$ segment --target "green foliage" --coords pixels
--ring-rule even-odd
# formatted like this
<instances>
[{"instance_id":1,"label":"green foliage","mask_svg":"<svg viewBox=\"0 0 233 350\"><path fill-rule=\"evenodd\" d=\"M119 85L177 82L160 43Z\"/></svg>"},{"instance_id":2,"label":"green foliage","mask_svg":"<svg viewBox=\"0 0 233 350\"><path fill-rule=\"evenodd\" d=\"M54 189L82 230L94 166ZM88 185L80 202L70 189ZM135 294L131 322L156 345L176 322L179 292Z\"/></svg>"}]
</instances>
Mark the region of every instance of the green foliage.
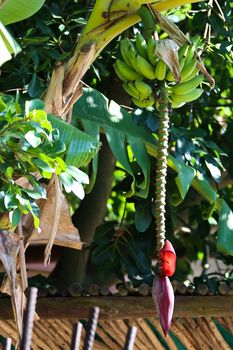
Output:
<instances>
[{"instance_id":1,"label":"green foliage","mask_svg":"<svg viewBox=\"0 0 233 350\"><path fill-rule=\"evenodd\" d=\"M34 101L26 102L24 112L18 101L9 96L1 95L0 102L0 123L1 127L0 136L0 172L1 176L0 209L1 212L10 212L11 221L13 226L17 225L20 220L20 215L30 213L34 216L34 225L38 228L39 222L38 218L39 210L35 200L42 199L46 199L46 191L41 181L50 179L54 173L58 175L64 188L67 193L73 192L78 198L83 199L84 195L84 190L82 184L88 184L89 180L87 175L76 167L83 164L83 158L85 163L93 157L97 150L97 143L88 135L68 125L65 129L59 122L57 123L54 117L50 117L51 123L42 109L34 109L33 106L39 104L39 101ZM69 145L76 142L77 136L82 136L80 143L84 142L87 149L86 153L83 147L75 149L75 156L73 156L74 150ZM28 182L29 186L22 186L21 182L22 178ZM69 142L66 141L69 136Z\"/></svg>"},{"instance_id":2,"label":"green foliage","mask_svg":"<svg viewBox=\"0 0 233 350\"><path fill-rule=\"evenodd\" d=\"M134 227L133 226L126 229L124 226L119 226L113 223L106 223L98 227L95 234L93 251L91 261L97 268L98 277L103 280L106 273L108 274L112 271L117 272L117 277L123 279L124 273L128 273L129 277L132 278L137 275L145 276L150 275L150 257L153 251L154 239L148 234L143 236L139 233L134 231Z\"/></svg>"}]
</instances>

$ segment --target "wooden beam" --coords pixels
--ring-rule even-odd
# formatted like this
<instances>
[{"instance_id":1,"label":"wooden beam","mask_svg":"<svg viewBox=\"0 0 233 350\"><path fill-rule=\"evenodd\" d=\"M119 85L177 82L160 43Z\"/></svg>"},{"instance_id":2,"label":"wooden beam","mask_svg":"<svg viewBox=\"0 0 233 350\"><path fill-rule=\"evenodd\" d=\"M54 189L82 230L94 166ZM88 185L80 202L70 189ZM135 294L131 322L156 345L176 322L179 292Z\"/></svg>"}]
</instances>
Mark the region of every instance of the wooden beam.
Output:
<instances>
[{"instance_id":1,"label":"wooden beam","mask_svg":"<svg viewBox=\"0 0 233 350\"><path fill-rule=\"evenodd\" d=\"M133 296L125 297L114 296L110 297L79 297L75 298L69 297L56 297L38 298L36 311L41 319L87 319L90 307L95 306L100 306L100 319L105 320L140 318L151 318L158 317L151 297L137 297ZM233 296L177 296L175 299L175 306L174 317L218 317L233 316ZM7 298L0 298L0 320L13 319L10 300Z\"/></svg>"}]
</instances>

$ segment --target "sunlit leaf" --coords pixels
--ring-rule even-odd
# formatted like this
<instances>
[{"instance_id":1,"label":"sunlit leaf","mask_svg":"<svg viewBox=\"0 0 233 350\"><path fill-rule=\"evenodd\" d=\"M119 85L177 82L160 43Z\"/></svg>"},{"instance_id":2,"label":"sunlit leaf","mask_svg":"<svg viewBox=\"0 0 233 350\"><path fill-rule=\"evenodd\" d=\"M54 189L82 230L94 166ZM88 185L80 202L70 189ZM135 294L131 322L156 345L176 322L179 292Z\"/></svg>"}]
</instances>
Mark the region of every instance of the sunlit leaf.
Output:
<instances>
[{"instance_id":1,"label":"sunlit leaf","mask_svg":"<svg viewBox=\"0 0 233 350\"><path fill-rule=\"evenodd\" d=\"M90 136L82 131L72 126L53 116L48 117L52 124L54 128L58 129L60 133L60 138L65 144L67 149L66 156L65 160L67 165L72 165L78 167L85 165L95 156L98 151L100 146L100 142L94 139Z\"/></svg>"},{"instance_id":2,"label":"sunlit leaf","mask_svg":"<svg viewBox=\"0 0 233 350\"><path fill-rule=\"evenodd\" d=\"M217 240L217 247L218 251L222 253L232 255L233 257L233 213L232 211L225 201L221 199L219 199L220 205L221 205L221 209L219 215L218 229Z\"/></svg>"},{"instance_id":3,"label":"sunlit leaf","mask_svg":"<svg viewBox=\"0 0 233 350\"><path fill-rule=\"evenodd\" d=\"M72 166L67 166L67 171L66 169L67 173L68 173L76 180L81 183L85 184L89 184L89 180L88 175L79 169L76 168Z\"/></svg>"},{"instance_id":4,"label":"sunlit leaf","mask_svg":"<svg viewBox=\"0 0 233 350\"><path fill-rule=\"evenodd\" d=\"M175 181L179 190L180 194L182 199L184 199L186 195L188 190L190 187L195 176L195 170L188 166L184 163L177 159L173 157L172 156L172 161L174 165L175 165L178 172L178 176L175 179Z\"/></svg>"},{"instance_id":5,"label":"sunlit leaf","mask_svg":"<svg viewBox=\"0 0 233 350\"><path fill-rule=\"evenodd\" d=\"M0 66L7 61L11 59L12 55L16 56L21 50L20 46L18 44L14 38L13 38L9 32L1 22L1 19L0 22L0 48L1 52L0 59ZM0 8L0 17L1 15L1 6Z\"/></svg>"},{"instance_id":6,"label":"sunlit leaf","mask_svg":"<svg viewBox=\"0 0 233 350\"><path fill-rule=\"evenodd\" d=\"M8 24L20 21L31 16L35 13L41 8L45 1L46 0L34 0L30 2L27 0L1 0L0 5L0 19L4 24Z\"/></svg>"},{"instance_id":7,"label":"sunlit leaf","mask_svg":"<svg viewBox=\"0 0 233 350\"><path fill-rule=\"evenodd\" d=\"M41 140L39 136L38 138L35 134L35 131L32 130L28 132L25 136L25 138L32 147L35 148L39 146L41 142Z\"/></svg>"},{"instance_id":8,"label":"sunlit leaf","mask_svg":"<svg viewBox=\"0 0 233 350\"><path fill-rule=\"evenodd\" d=\"M134 193L139 196L143 197L147 197L149 185L150 162L144 143L146 140L154 142L153 138L149 132L138 126L132 121L132 117L127 113L125 109L121 107L113 101L109 101L106 97L96 90L92 89L84 89L84 94L76 103L73 110L73 123L75 124L77 119L83 121L84 125L87 121L95 124L94 130L103 128L112 151L117 160L123 165L132 178L131 189L127 194L128 197ZM131 166L126 147L128 141L144 176L144 180L136 183L135 175Z\"/></svg>"}]
</instances>

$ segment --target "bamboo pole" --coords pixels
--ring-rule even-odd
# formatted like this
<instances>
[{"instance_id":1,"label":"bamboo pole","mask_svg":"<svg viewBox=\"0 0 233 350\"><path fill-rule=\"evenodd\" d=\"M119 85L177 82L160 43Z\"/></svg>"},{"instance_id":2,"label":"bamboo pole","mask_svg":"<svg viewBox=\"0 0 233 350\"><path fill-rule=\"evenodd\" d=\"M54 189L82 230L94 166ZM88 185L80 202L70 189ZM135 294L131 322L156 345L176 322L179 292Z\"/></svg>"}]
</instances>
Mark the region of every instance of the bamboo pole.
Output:
<instances>
[{"instance_id":1,"label":"bamboo pole","mask_svg":"<svg viewBox=\"0 0 233 350\"><path fill-rule=\"evenodd\" d=\"M95 305L99 306L101 310L100 319L107 320L137 318L158 318L157 314L150 296L146 297L140 297L132 296L122 297L112 296L106 297L102 296L100 297L79 297L75 298L71 297L50 297L38 299L37 306L37 312L40 318L45 319L82 319L87 319L88 317L89 308ZM174 317L220 317L233 316L233 296L227 296L177 296L174 313ZM0 298L0 320L9 320L13 319L13 315L11 306L10 299L6 298Z\"/></svg>"}]
</instances>

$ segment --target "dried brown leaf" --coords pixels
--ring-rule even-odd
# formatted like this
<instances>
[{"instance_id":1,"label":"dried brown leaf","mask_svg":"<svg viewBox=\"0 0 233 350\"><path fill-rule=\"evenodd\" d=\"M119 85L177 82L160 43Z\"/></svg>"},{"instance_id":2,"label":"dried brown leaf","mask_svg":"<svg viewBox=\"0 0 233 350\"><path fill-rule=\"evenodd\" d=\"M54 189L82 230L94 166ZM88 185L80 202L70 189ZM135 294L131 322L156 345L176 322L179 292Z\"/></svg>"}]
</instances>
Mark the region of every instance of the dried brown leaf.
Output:
<instances>
[{"instance_id":1,"label":"dried brown leaf","mask_svg":"<svg viewBox=\"0 0 233 350\"><path fill-rule=\"evenodd\" d=\"M181 46L188 43L190 44L190 42L183 32L181 31L177 25L165 16L163 15L158 11L151 5L148 5L148 6L154 17L156 21L160 26L171 38L173 40L180 46Z\"/></svg>"},{"instance_id":2,"label":"dried brown leaf","mask_svg":"<svg viewBox=\"0 0 233 350\"><path fill-rule=\"evenodd\" d=\"M179 66L178 51L179 47L174 41L170 39L165 39L167 40L158 40L156 43L156 47L155 54L163 60L167 65L171 71L175 78L178 83L180 80L180 71Z\"/></svg>"},{"instance_id":3,"label":"dried brown leaf","mask_svg":"<svg viewBox=\"0 0 233 350\"><path fill-rule=\"evenodd\" d=\"M37 229L33 228L31 234L28 234L28 243L47 244L50 239L50 232L53 227L54 223L54 216L56 204L56 192L55 183L53 182L48 186L47 191L47 200L43 200L40 204L40 233ZM60 194L60 215L56 218L58 226L57 227L56 234L54 238L54 244L66 247L77 249L81 249L84 243L80 242L80 237L77 229L72 223L68 204L64 195L61 191ZM30 219L27 224L30 230Z\"/></svg>"},{"instance_id":4,"label":"dried brown leaf","mask_svg":"<svg viewBox=\"0 0 233 350\"><path fill-rule=\"evenodd\" d=\"M19 265L21 278L21 282L23 291L25 291L26 290L28 286L27 273L26 266L25 253L24 242L22 241L20 242L19 257ZM20 222L17 229L18 230L18 234L23 237L23 232L21 220Z\"/></svg>"},{"instance_id":5,"label":"dried brown leaf","mask_svg":"<svg viewBox=\"0 0 233 350\"><path fill-rule=\"evenodd\" d=\"M210 75L205 66L202 60L199 57L198 61L197 66L201 72L205 75L210 84L211 89L213 89L215 86L215 81L211 75Z\"/></svg>"},{"instance_id":6,"label":"dried brown leaf","mask_svg":"<svg viewBox=\"0 0 233 350\"><path fill-rule=\"evenodd\" d=\"M0 259L4 266L7 276L7 278L1 287L1 291L11 295L12 305L17 327L18 334L21 335L22 329L22 323L23 311L25 299L19 278L17 276L17 259L21 243L23 238L19 235L10 233L5 230L0 230Z\"/></svg>"},{"instance_id":7,"label":"dried brown leaf","mask_svg":"<svg viewBox=\"0 0 233 350\"><path fill-rule=\"evenodd\" d=\"M47 265L50 259L50 256L52 248L58 228L61 210L61 198L62 192L60 184L60 180L56 174L54 174L51 180L52 186L54 186L54 193L50 192L49 191L47 200L49 200L49 196L53 196L55 201L54 203L53 222L51 226L51 229L49 233L49 239L45 248L45 251L44 264Z\"/></svg>"}]
</instances>

